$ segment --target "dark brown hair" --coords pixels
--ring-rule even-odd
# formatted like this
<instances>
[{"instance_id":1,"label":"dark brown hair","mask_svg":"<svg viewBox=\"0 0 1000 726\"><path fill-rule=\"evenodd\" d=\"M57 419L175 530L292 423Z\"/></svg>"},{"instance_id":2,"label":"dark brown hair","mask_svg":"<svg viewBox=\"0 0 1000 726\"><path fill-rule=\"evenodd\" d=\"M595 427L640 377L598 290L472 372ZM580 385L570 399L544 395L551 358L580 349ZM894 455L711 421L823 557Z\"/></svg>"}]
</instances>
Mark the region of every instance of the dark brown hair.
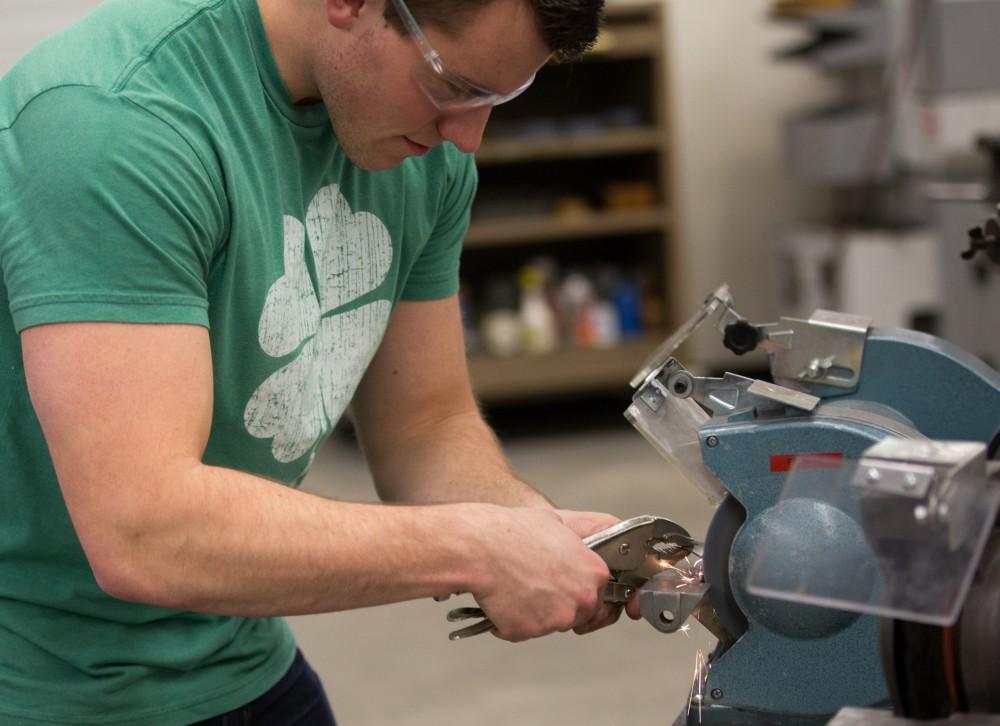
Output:
<instances>
[{"instance_id":1,"label":"dark brown hair","mask_svg":"<svg viewBox=\"0 0 1000 726\"><path fill-rule=\"evenodd\" d=\"M596 40L605 0L519 0L528 4L535 13L543 40L552 52L555 60L564 61L576 59L588 50ZM405 0L418 23L435 27L444 32L454 36L460 32L464 23L477 11L495 0ZM401 35L407 32L396 13L392 0L386 0L385 18Z\"/></svg>"}]
</instances>

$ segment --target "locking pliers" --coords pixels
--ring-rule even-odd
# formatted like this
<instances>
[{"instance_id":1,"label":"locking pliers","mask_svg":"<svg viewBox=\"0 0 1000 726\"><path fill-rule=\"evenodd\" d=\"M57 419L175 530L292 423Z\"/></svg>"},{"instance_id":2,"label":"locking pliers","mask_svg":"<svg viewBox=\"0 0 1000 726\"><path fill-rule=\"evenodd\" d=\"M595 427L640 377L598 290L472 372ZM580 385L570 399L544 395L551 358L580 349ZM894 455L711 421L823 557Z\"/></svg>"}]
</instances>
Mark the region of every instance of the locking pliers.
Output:
<instances>
[{"instance_id":1,"label":"locking pliers","mask_svg":"<svg viewBox=\"0 0 1000 726\"><path fill-rule=\"evenodd\" d=\"M602 558L608 566L611 576L604 590L603 601L607 603L624 603L650 578L688 556L696 544L685 529L669 519L650 515L642 515L618 523L583 540L585 544ZM450 623L473 618L482 618L478 622L450 633L449 640L458 640L491 630L495 627L483 610L477 607L464 607L451 610L446 617Z\"/></svg>"}]
</instances>

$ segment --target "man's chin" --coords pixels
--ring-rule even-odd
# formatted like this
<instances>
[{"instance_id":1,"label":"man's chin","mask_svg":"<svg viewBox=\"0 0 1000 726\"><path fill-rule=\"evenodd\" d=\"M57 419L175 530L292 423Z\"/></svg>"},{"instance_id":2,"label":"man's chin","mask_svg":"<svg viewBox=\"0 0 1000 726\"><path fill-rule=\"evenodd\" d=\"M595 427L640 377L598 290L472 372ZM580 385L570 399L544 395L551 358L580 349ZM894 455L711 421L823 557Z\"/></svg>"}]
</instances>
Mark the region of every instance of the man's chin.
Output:
<instances>
[{"instance_id":1,"label":"man's chin","mask_svg":"<svg viewBox=\"0 0 1000 726\"><path fill-rule=\"evenodd\" d=\"M363 170L372 172L389 170L399 166L407 157L392 156L388 154L353 154L345 149L345 153L350 161L357 167Z\"/></svg>"},{"instance_id":2,"label":"man's chin","mask_svg":"<svg viewBox=\"0 0 1000 726\"><path fill-rule=\"evenodd\" d=\"M384 143L346 144L341 140L340 147L343 152L355 167L365 171L383 171L395 168L401 164L407 156L403 148L393 148L394 145Z\"/></svg>"}]
</instances>

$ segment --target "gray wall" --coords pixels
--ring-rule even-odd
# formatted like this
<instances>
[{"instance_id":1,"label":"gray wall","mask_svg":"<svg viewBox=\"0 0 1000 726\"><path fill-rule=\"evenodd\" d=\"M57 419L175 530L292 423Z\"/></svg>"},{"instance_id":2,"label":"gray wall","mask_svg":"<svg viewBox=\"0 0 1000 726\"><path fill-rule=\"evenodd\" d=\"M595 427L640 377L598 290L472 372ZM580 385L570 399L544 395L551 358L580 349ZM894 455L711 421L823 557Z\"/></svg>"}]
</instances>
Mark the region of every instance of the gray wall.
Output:
<instances>
[{"instance_id":1,"label":"gray wall","mask_svg":"<svg viewBox=\"0 0 1000 726\"><path fill-rule=\"evenodd\" d=\"M64 28L99 4L97 0L0 0L0 74L4 73L35 43L42 38Z\"/></svg>"},{"instance_id":2,"label":"gray wall","mask_svg":"<svg viewBox=\"0 0 1000 726\"><path fill-rule=\"evenodd\" d=\"M724 281L731 285L738 311L755 322L774 321L782 311L777 310L771 242L808 219L823 219L828 191L796 182L782 165L782 120L790 113L833 98L839 89L806 65L771 61L773 51L802 39L805 33L793 24L767 21L771 0L666 0L669 20L667 46L670 50L674 157L682 257L684 317L695 310L707 294ZM715 332L697 337L688 355L702 363L734 364L734 357L723 349Z\"/></svg>"}]
</instances>

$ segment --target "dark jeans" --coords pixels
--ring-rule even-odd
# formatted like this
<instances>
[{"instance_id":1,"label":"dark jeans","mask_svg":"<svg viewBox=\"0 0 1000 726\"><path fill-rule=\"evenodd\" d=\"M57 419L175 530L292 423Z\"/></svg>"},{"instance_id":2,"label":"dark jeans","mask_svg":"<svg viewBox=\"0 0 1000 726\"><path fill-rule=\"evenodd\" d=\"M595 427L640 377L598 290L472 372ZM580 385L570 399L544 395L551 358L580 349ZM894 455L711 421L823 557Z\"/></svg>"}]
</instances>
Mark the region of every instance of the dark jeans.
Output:
<instances>
[{"instance_id":1,"label":"dark jeans","mask_svg":"<svg viewBox=\"0 0 1000 726\"><path fill-rule=\"evenodd\" d=\"M191 726L337 726L319 679L299 650L290 668L276 685L257 699L235 710L197 723Z\"/></svg>"}]
</instances>

